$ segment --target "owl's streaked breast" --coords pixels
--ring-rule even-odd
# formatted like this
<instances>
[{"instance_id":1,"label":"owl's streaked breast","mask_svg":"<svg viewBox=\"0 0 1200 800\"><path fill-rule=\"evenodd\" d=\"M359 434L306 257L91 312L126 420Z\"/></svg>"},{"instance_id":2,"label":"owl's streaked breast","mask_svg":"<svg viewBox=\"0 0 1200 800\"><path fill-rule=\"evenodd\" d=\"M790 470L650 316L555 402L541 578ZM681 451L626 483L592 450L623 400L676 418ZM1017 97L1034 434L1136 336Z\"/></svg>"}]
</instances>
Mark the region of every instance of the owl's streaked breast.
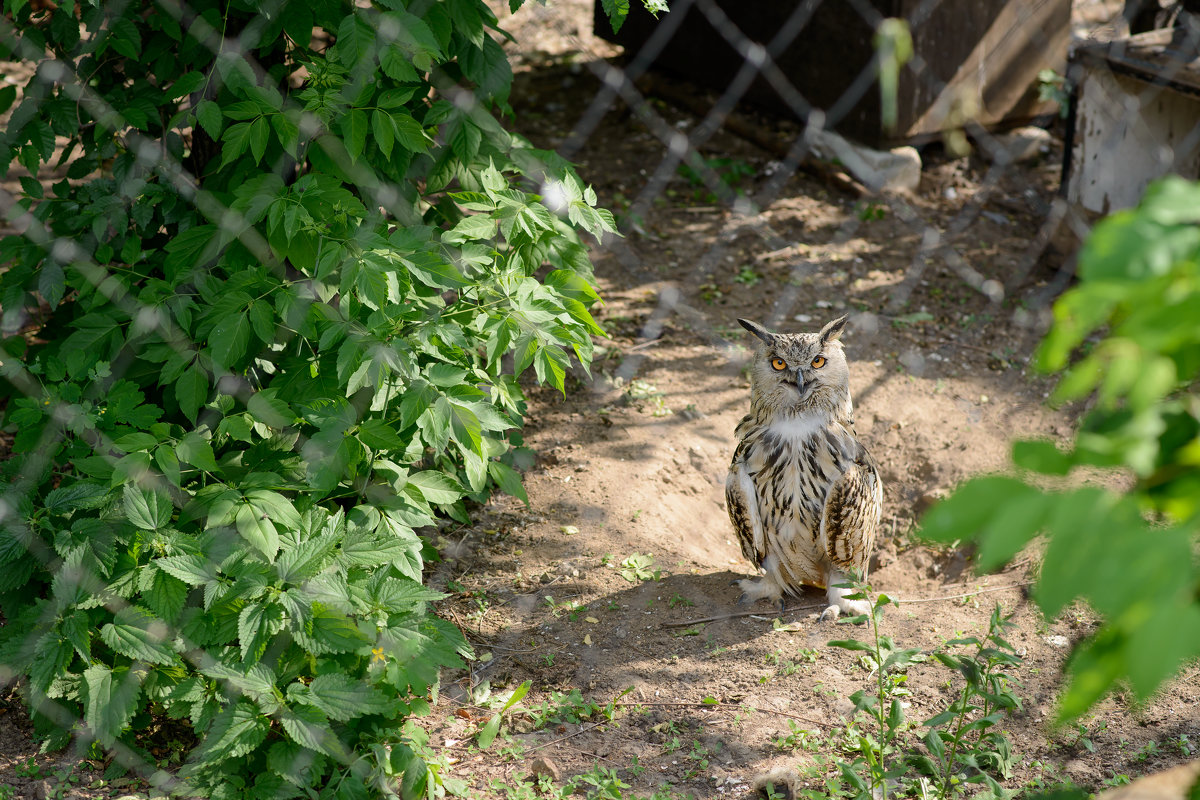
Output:
<instances>
[{"instance_id":1,"label":"owl's streaked breast","mask_svg":"<svg viewBox=\"0 0 1200 800\"><path fill-rule=\"evenodd\" d=\"M845 451L837 432L818 420L802 417L781 419L746 434L745 462L758 500L758 509L764 528L775 533L773 544L798 581L807 583L821 581L818 565L809 554L818 534L826 497L833 482L844 471Z\"/></svg>"}]
</instances>

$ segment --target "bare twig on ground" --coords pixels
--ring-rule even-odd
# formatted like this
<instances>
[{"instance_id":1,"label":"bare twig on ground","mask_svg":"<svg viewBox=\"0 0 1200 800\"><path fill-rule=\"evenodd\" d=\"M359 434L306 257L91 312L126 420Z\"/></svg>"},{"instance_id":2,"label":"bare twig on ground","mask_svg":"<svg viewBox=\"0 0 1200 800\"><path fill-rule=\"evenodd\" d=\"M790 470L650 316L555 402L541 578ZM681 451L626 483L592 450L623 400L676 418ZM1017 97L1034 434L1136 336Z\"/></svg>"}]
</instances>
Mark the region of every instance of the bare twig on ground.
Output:
<instances>
[{"instance_id":1,"label":"bare twig on ground","mask_svg":"<svg viewBox=\"0 0 1200 800\"><path fill-rule=\"evenodd\" d=\"M723 703L719 701L712 703L706 703L702 701L630 701L617 703L616 705L622 707L648 706L665 707L699 707L709 709L727 709L731 707L740 709L747 708L738 703ZM819 726L826 723L789 712L753 707L754 712L762 712L782 716Z\"/></svg>"},{"instance_id":2,"label":"bare twig on ground","mask_svg":"<svg viewBox=\"0 0 1200 800\"><path fill-rule=\"evenodd\" d=\"M902 604L925 603L967 598L975 595L1020 588L1033 585L1034 581L1025 582L995 587L984 588L956 595L930 598L903 600L897 601Z\"/></svg>"},{"instance_id":3,"label":"bare twig on ground","mask_svg":"<svg viewBox=\"0 0 1200 800\"><path fill-rule=\"evenodd\" d=\"M735 618L751 616L763 616L769 613L762 610L754 610L752 611L734 612L727 614L689 620L681 622L672 622L662 623L661 627L685 627L690 625ZM777 613L780 616L797 611L821 608L822 604L812 604L787 608Z\"/></svg>"},{"instance_id":4,"label":"bare twig on ground","mask_svg":"<svg viewBox=\"0 0 1200 800\"><path fill-rule=\"evenodd\" d=\"M929 598L911 599L896 599L901 604L923 603L943 601L965 598L980 594L1019 588L1032 585L1032 581L996 587L984 588L956 595ZM744 611L677 622L663 622L660 627L668 628L681 627L734 618L753 616L763 617L769 614L763 611ZM779 617L795 611L816 609L821 608L823 604L813 604L815 605L799 606L785 609L778 614Z\"/></svg>"}]
</instances>

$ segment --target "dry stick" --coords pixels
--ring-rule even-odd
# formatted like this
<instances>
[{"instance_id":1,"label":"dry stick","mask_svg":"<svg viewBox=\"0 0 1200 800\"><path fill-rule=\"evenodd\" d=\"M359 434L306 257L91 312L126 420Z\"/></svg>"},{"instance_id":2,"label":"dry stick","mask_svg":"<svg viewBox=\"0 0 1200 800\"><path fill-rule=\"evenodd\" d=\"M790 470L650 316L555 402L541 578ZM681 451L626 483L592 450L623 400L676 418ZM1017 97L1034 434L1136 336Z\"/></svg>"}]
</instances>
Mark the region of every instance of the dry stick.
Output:
<instances>
[{"instance_id":1,"label":"dry stick","mask_svg":"<svg viewBox=\"0 0 1200 800\"><path fill-rule=\"evenodd\" d=\"M589 727L580 730L530 748L529 751L541 749L581 734L588 732L606 724L611 724L609 719L604 721L595 723Z\"/></svg>"},{"instance_id":2,"label":"dry stick","mask_svg":"<svg viewBox=\"0 0 1200 800\"><path fill-rule=\"evenodd\" d=\"M985 588L957 595L941 597L897 601L903 604L907 604L933 602L966 598L985 593L1001 591L1020 588L1033 585L1035 583L1031 581L997 587Z\"/></svg>"},{"instance_id":3,"label":"dry stick","mask_svg":"<svg viewBox=\"0 0 1200 800\"><path fill-rule=\"evenodd\" d=\"M701 701L682 702L678 701L673 702L669 701L645 701L641 702L634 701L617 703L618 706L625 707L650 706L679 707L686 707L697 706L710 709L727 708L731 706L738 708L752 708L756 712L764 712L794 719L814 725L828 724L813 719L783 711L753 707L746 707L739 703L705 703Z\"/></svg>"},{"instance_id":4,"label":"dry stick","mask_svg":"<svg viewBox=\"0 0 1200 800\"><path fill-rule=\"evenodd\" d=\"M663 340L660 338L638 344L627 348L626 352L634 352L653 346L660 344Z\"/></svg>"},{"instance_id":5,"label":"dry stick","mask_svg":"<svg viewBox=\"0 0 1200 800\"><path fill-rule=\"evenodd\" d=\"M679 622L662 623L661 627L683 627L696 624L750 616L765 616L766 612L759 610L751 611L735 612L727 614L695 619ZM797 611L821 608L822 604L812 604L783 609L778 612L780 616Z\"/></svg>"},{"instance_id":6,"label":"dry stick","mask_svg":"<svg viewBox=\"0 0 1200 800\"><path fill-rule=\"evenodd\" d=\"M1018 588L1033 585L1034 581L982 589L957 595L929 598L906 600L897 600L901 604L924 603L959 599L980 594ZM683 627L691 625L749 616L765 616L763 611L745 611L678 622L662 623L661 627ZM785 609L778 614L781 616L796 611L819 608L821 604L801 606Z\"/></svg>"}]
</instances>

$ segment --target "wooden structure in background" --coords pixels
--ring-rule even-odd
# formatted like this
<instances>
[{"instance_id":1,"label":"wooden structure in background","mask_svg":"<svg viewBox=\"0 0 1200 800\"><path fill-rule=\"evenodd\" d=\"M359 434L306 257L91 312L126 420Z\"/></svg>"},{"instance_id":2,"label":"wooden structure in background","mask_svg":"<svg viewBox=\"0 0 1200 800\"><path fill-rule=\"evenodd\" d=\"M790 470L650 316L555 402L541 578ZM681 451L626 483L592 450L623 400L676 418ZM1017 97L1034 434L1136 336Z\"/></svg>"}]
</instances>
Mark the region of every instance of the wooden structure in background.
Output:
<instances>
[{"instance_id":1,"label":"wooden structure in background","mask_svg":"<svg viewBox=\"0 0 1200 800\"><path fill-rule=\"evenodd\" d=\"M798 0L673 0L670 12L654 20L636 0L620 33L615 35L596 0L595 33L625 47L627 57L633 61L647 44L656 52L651 65L721 93L747 61L747 53L738 52L717 28L702 5L715 5L720 25L734 25L748 39L767 48L782 30L787 43L773 59L789 82L810 105L824 111L833 130L869 145L882 146L927 141L971 118L987 127L1019 124L1055 109L1037 101L1036 74L1046 68L1064 71L1069 37L1070 0L955 0L933 4L919 0L824 0L815 4ZM881 17L900 17L910 20L916 58L902 69L898 89L898 116L895 131L883 131L874 62L874 29L858 8L870 5ZM759 74L743 98L790 115L798 112L793 102ZM814 4L815 9L797 33L787 30L794 14L806 14ZM660 25L674 32L664 43L652 42Z\"/></svg>"},{"instance_id":2,"label":"wooden structure in background","mask_svg":"<svg viewBox=\"0 0 1200 800\"><path fill-rule=\"evenodd\" d=\"M1181 52L1173 43L1174 30L1164 29L1080 48L1072 59L1070 75L1076 87L1072 103L1072 121L1064 165L1064 187L1069 201L1093 214L1104 214L1136 205L1149 182L1171 173L1194 179L1200 178L1200 63L1194 60L1195 52Z\"/></svg>"}]
</instances>

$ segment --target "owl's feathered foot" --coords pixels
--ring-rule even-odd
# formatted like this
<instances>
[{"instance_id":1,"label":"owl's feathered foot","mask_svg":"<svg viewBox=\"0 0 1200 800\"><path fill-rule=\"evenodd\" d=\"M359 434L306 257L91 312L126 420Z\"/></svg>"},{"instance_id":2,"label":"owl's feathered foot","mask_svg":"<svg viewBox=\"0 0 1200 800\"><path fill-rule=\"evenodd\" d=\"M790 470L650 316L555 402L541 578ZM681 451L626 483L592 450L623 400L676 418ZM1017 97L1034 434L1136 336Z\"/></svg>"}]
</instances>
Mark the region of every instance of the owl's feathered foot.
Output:
<instances>
[{"instance_id":1,"label":"owl's feathered foot","mask_svg":"<svg viewBox=\"0 0 1200 800\"><path fill-rule=\"evenodd\" d=\"M781 612L787 607L783 597L784 592L782 587L768 578L763 577L756 579L748 579L734 580L730 584L740 588L742 593L737 602L741 605L749 605L762 600L768 600L778 605Z\"/></svg>"},{"instance_id":2,"label":"owl's feathered foot","mask_svg":"<svg viewBox=\"0 0 1200 800\"><path fill-rule=\"evenodd\" d=\"M871 613L872 605L867 599L849 599L849 595L857 594L858 590L847 586L839 586L847 581L846 577L839 572L831 572L827 577L827 598L830 604L820 615L819 622L828 619L835 621L843 614L851 616L857 616Z\"/></svg>"}]
</instances>

